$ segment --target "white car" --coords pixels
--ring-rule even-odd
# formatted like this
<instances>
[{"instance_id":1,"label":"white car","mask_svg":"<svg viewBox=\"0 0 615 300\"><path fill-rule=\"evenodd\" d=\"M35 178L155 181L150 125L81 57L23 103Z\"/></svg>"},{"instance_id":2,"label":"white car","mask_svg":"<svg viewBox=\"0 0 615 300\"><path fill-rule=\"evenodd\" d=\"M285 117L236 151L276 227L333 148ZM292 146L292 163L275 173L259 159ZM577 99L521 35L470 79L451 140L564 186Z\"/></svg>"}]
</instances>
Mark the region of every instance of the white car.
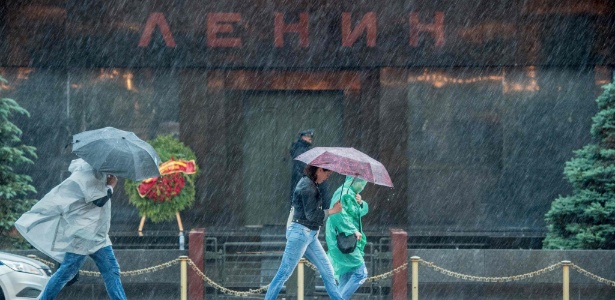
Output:
<instances>
[{"instance_id":1,"label":"white car","mask_svg":"<svg viewBox=\"0 0 615 300\"><path fill-rule=\"evenodd\" d=\"M4 252L0 252L0 300L16 300L35 299L39 297L50 278L52 272L48 266L36 260L22 256Z\"/></svg>"}]
</instances>

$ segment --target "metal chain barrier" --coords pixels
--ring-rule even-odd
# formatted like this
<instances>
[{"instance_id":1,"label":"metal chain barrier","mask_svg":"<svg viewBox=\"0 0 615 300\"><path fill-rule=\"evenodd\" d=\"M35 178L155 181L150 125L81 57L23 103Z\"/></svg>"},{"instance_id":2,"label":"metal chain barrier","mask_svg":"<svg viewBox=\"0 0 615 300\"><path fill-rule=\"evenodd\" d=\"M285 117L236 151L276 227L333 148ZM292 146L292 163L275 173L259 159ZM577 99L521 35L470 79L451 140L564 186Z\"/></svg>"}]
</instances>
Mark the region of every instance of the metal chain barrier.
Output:
<instances>
[{"instance_id":1,"label":"metal chain barrier","mask_svg":"<svg viewBox=\"0 0 615 300\"><path fill-rule=\"evenodd\" d=\"M260 294L264 292L268 289L269 285L263 286L258 289L251 289L247 291L237 291L226 288L220 285L211 279L206 276L194 263L191 259L188 259L188 263L193 270L207 283L211 286L225 294L236 296L244 297L253 294ZM407 268L408 262L388 272L375 276L367 278L366 281L373 282L384 279ZM305 265L314 271L318 271L317 267L309 261L305 260Z\"/></svg>"},{"instance_id":2,"label":"metal chain barrier","mask_svg":"<svg viewBox=\"0 0 615 300\"><path fill-rule=\"evenodd\" d=\"M155 266L154 266L136 270L126 271L120 271L120 276L135 276L153 272L168 268L179 263L180 259L178 258ZM79 274L85 276L98 277L102 276L100 272L81 270L80 269ZM55 263L42 259L34 255L29 255L28 257L32 258L41 262L51 267L55 267Z\"/></svg>"},{"instance_id":3,"label":"metal chain barrier","mask_svg":"<svg viewBox=\"0 0 615 300\"><path fill-rule=\"evenodd\" d=\"M385 279L405 269L407 269L408 265L408 263L404 263L404 264L388 272L378 275L370 277L369 277L365 280L368 282L374 282ZM311 269L315 271L318 271L315 265L314 265L310 262L306 260L305 259L305 264Z\"/></svg>"},{"instance_id":4,"label":"metal chain barrier","mask_svg":"<svg viewBox=\"0 0 615 300\"><path fill-rule=\"evenodd\" d=\"M120 271L120 276L135 276L153 272L168 268L179 263L180 259L179 258L154 266L137 270L125 271ZM80 274L86 276L100 277L102 273L93 271L87 271L79 270Z\"/></svg>"},{"instance_id":5,"label":"metal chain barrier","mask_svg":"<svg viewBox=\"0 0 615 300\"><path fill-rule=\"evenodd\" d=\"M258 289L250 289L247 291L238 291L229 289L222 286L218 284L211 279L206 276L190 258L188 258L188 263L193 270L207 283L211 286L225 294L243 297L248 296L251 294L260 294L268 289L269 285L263 286Z\"/></svg>"},{"instance_id":6,"label":"metal chain barrier","mask_svg":"<svg viewBox=\"0 0 615 300\"><path fill-rule=\"evenodd\" d=\"M55 263L54 263L50 261L45 260L35 255L27 255L28 258L34 259L43 263L51 268L55 267Z\"/></svg>"},{"instance_id":7,"label":"metal chain barrier","mask_svg":"<svg viewBox=\"0 0 615 300\"><path fill-rule=\"evenodd\" d=\"M572 268L574 269L583 275L589 278L593 279L597 281L611 286L615 286L615 281L606 279L590 272L572 263L571 264Z\"/></svg>"},{"instance_id":8,"label":"metal chain barrier","mask_svg":"<svg viewBox=\"0 0 615 300\"><path fill-rule=\"evenodd\" d=\"M419 258L419 263L445 275L469 281L484 282L507 282L523 280L548 273L565 264L560 262L532 272L518 275L498 277L492 277L468 275L452 271L438 266L432 262L429 262ZM206 276L189 257L187 263L206 283L225 294L242 297L264 293L269 287L269 285L263 286L257 289L250 289L247 291L238 291L225 288ZM136 270L126 271L119 272L121 276L135 276L158 271L175 265L180 262L180 257L173 260L154 266ZM590 272L570 262L570 266L583 275L589 278L611 286L615 286L615 281L606 279ZM367 278L366 282L373 282L385 279L408 268L408 262L388 272ZM40 258L34 255L28 255L28 257L39 261L51 267L55 267L55 263ZM86 276L101 277L101 272L79 270L80 274ZM304 260L305 265L314 271L318 271L317 267L309 261Z\"/></svg>"},{"instance_id":9,"label":"metal chain barrier","mask_svg":"<svg viewBox=\"0 0 615 300\"><path fill-rule=\"evenodd\" d=\"M553 271L557 268L564 264L561 262L551 265L542 269L527 273L519 275L500 277L488 277L467 275L451 271L438 266L431 262L425 261L421 259L418 262L437 271L445 275L465 280L473 281L486 282L508 282L522 280L526 279L547 273Z\"/></svg>"},{"instance_id":10,"label":"metal chain barrier","mask_svg":"<svg viewBox=\"0 0 615 300\"><path fill-rule=\"evenodd\" d=\"M369 277L365 280L368 282L374 282L385 279L386 278L391 277L395 274L398 273L403 270L407 269L408 265L408 263L407 262L402 265L388 272L378 275L370 277Z\"/></svg>"},{"instance_id":11,"label":"metal chain barrier","mask_svg":"<svg viewBox=\"0 0 615 300\"><path fill-rule=\"evenodd\" d=\"M304 260L306 266L313 270L314 271L318 271L317 267L307 260Z\"/></svg>"}]
</instances>

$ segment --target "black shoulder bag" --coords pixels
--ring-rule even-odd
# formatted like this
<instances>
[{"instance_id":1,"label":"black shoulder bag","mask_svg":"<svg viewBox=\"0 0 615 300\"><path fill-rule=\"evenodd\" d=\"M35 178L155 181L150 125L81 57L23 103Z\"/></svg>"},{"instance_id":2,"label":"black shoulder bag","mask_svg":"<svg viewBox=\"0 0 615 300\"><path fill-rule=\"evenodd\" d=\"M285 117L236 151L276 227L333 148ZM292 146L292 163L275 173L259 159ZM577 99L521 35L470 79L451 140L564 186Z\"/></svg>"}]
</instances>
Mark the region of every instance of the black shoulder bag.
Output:
<instances>
[{"instance_id":1,"label":"black shoulder bag","mask_svg":"<svg viewBox=\"0 0 615 300\"><path fill-rule=\"evenodd\" d=\"M355 235L354 234L346 236L344 233L338 233L336 237L338 250L339 249L343 254L348 254L353 252L355 250L357 243L357 239Z\"/></svg>"},{"instance_id":2,"label":"black shoulder bag","mask_svg":"<svg viewBox=\"0 0 615 300\"><path fill-rule=\"evenodd\" d=\"M338 249L344 254L348 254L353 252L356 248L357 244L357 239L355 235L353 234L347 236L343 233L337 233L336 237L337 245ZM359 232L363 231L362 230L362 223L360 215L359 217Z\"/></svg>"}]
</instances>

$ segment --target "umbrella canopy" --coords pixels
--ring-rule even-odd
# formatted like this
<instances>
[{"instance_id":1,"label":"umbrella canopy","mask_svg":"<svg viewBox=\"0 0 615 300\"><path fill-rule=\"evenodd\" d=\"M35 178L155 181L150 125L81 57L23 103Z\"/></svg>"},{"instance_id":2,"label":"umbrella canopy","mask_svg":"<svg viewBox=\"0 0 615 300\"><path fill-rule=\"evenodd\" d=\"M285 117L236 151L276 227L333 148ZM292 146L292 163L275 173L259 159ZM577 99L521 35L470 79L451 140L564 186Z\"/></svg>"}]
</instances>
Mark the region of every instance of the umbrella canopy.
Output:
<instances>
[{"instance_id":1,"label":"umbrella canopy","mask_svg":"<svg viewBox=\"0 0 615 300\"><path fill-rule=\"evenodd\" d=\"M341 174L360 178L379 185L394 187L386 169L381 163L360 151L353 148L341 147L315 147L294 158L307 164L331 170Z\"/></svg>"},{"instance_id":2,"label":"umbrella canopy","mask_svg":"<svg viewBox=\"0 0 615 300\"><path fill-rule=\"evenodd\" d=\"M135 181L139 181L153 177L160 176L158 166L161 160L153 147L139 138L132 132L125 131L110 127L83 132L73 136L73 143L72 152L83 159L95 169L100 172L104 172Z\"/></svg>"}]
</instances>

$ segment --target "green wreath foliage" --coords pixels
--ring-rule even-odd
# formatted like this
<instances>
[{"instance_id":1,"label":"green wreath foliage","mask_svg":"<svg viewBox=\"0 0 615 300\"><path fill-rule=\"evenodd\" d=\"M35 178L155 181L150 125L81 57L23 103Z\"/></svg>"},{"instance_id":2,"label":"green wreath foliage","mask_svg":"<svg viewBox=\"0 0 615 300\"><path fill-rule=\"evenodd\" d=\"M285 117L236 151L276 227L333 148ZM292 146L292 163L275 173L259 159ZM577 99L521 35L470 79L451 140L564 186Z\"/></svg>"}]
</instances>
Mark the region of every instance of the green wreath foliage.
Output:
<instances>
[{"instance_id":1,"label":"green wreath foliage","mask_svg":"<svg viewBox=\"0 0 615 300\"><path fill-rule=\"evenodd\" d=\"M155 223L163 221L167 221L175 218L177 212L179 212L193 205L195 197L195 179L198 172L198 166L195 166L196 172L192 174L181 173L185 180L185 185L179 194L168 201L156 202L152 199L140 196L137 188L140 183L126 179L124 187L130 203L137 207L140 217L144 216ZM163 135L157 137L149 142L157 152L163 163L172 159L176 160L197 160L194 152L180 141L171 135Z\"/></svg>"}]
</instances>

